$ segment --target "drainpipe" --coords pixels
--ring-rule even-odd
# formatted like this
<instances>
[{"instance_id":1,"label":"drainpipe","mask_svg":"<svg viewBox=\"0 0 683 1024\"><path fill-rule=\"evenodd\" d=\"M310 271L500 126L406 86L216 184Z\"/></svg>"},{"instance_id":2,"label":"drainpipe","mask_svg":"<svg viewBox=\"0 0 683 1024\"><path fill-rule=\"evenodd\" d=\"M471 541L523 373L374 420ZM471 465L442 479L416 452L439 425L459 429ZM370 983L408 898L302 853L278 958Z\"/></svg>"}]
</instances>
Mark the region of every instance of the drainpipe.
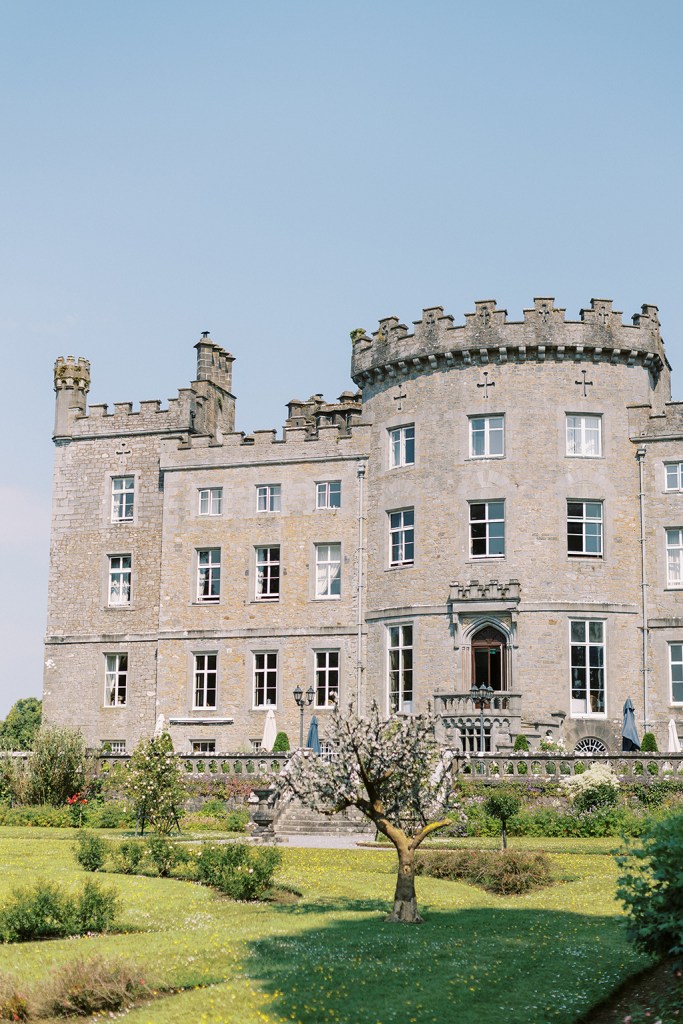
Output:
<instances>
[{"instance_id":1,"label":"drainpipe","mask_svg":"<svg viewBox=\"0 0 683 1024\"><path fill-rule=\"evenodd\" d=\"M642 632L642 674L643 696L643 730L647 732L648 724L649 671L648 666L648 615L647 592L646 557L645 500L644 485L644 459L647 451L641 447L635 451L639 469L639 492L641 547L641 596Z\"/></svg>"},{"instance_id":2,"label":"drainpipe","mask_svg":"<svg viewBox=\"0 0 683 1024\"><path fill-rule=\"evenodd\" d=\"M358 462L357 467L358 491L358 511L357 516L358 534L357 557L357 640L356 663L356 714L361 715L361 699L363 668L363 590L364 582L363 569L364 547L364 482L366 467L364 462Z\"/></svg>"}]
</instances>

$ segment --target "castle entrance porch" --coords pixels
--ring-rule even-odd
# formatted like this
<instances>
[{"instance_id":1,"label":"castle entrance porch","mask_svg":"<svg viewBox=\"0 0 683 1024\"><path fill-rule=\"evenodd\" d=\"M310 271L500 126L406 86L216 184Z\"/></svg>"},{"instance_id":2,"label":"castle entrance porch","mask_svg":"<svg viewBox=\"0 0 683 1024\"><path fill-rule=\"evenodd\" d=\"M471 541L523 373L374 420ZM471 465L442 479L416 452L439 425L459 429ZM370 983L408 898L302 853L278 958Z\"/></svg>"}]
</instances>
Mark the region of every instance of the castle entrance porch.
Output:
<instances>
[{"instance_id":1,"label":"castle entrance porch","mask_svg":"<svg viewBox=\"0 0 683 1024\"><path fill-rule=\"evenodd\" d=\"M506 680L507 671L506 658L507 639L500 631L491 625L487 625L472 636L471 643L471 654L472 660L471 673L472 683L479 687L484 685L498 692L507 689Z\"/></svg>"}]
</instances>

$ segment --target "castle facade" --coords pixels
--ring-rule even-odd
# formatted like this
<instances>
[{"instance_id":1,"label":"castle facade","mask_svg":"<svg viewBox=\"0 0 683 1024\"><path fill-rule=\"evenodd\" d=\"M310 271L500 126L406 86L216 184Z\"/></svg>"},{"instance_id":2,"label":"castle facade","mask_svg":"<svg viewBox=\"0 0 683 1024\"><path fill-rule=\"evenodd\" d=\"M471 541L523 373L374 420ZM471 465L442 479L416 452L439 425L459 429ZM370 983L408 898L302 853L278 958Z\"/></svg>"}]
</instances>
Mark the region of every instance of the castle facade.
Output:
<instances>
[{"instance_id":1,"label":"castle facade","mask_svg":"<svg viewBox=\"0 0 683 1024\"><path fill-rule=\"evenodd\" d=\"M377 332L352 331L352 377L358 389L326 404L320 395L290 403L283 432L234 433L233 357L204 335L197 344L197 378L163 409L158 401L87 406L90 366L83 358L56 361L55 469L43 712L48 722L81 726L90 746L128 752L163 719L178 751L216 753L259 749L268 709L295 745L301 718L293 693L299 687L325 738L326 721L336 702L407 714L435 708L444 740L472 753L481 749L480 706L471 695L473 684L493 690L484 707L484 750L509 751L517 734L562 740L569 751L619 751L623 703L632 698L639 728L653 730L665 751L671 719L683 735L683 403L671 402L670 373L655 307L647 305L627 326L608 300L595 300L571 323L550 298L538 298L516 323L492 301L479 301L460 327L439 307L426 309L411 331L394 317L381 320Z\"/></svg>"}]
</instances>

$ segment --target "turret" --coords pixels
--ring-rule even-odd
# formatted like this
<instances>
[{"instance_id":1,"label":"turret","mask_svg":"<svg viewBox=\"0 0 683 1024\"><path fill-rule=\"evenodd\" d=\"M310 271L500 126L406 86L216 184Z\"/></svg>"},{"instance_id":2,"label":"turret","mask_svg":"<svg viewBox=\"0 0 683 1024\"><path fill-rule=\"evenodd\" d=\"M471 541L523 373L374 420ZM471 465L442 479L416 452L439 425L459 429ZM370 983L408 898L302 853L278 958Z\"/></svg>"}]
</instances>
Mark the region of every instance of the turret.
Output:
<instances>
[{"instance_id":1,"label":"turret","mask_svg":"<svg viewBox=\"0 0 683 1024\"><path fill-rule=\"evenodd\" d=\"M71 424L76 416L86 414L87 402L87 395L90 385L90 362L82 357L76 359L71 354L65 358L58 356L54 368L54 387L56 394L56 404L54 434L55 438L69 435L71 431Z\"/></svg>"}]
</instances>

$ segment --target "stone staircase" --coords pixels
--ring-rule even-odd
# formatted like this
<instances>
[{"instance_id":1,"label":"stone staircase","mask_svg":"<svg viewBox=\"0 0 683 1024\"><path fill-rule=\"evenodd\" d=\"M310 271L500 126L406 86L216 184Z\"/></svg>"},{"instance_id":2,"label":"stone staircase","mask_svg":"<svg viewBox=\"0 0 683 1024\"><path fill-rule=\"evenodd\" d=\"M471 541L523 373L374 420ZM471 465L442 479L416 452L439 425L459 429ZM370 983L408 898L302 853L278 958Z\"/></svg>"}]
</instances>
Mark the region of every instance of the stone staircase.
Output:
<instances>
[{"instance_id":1,"label":"stone staircase","mask_svg":"<svg viewBox=\"0 0 683 1024\"><path fill-rule=\"evenodd\" d=\"M292 799L276 807L273 825L275 835L354 835L365 838L374 839L375 829L361 813L353 807L332 816L326 816L305 807L297 800Z\"/></svg>"}]
</instances>

